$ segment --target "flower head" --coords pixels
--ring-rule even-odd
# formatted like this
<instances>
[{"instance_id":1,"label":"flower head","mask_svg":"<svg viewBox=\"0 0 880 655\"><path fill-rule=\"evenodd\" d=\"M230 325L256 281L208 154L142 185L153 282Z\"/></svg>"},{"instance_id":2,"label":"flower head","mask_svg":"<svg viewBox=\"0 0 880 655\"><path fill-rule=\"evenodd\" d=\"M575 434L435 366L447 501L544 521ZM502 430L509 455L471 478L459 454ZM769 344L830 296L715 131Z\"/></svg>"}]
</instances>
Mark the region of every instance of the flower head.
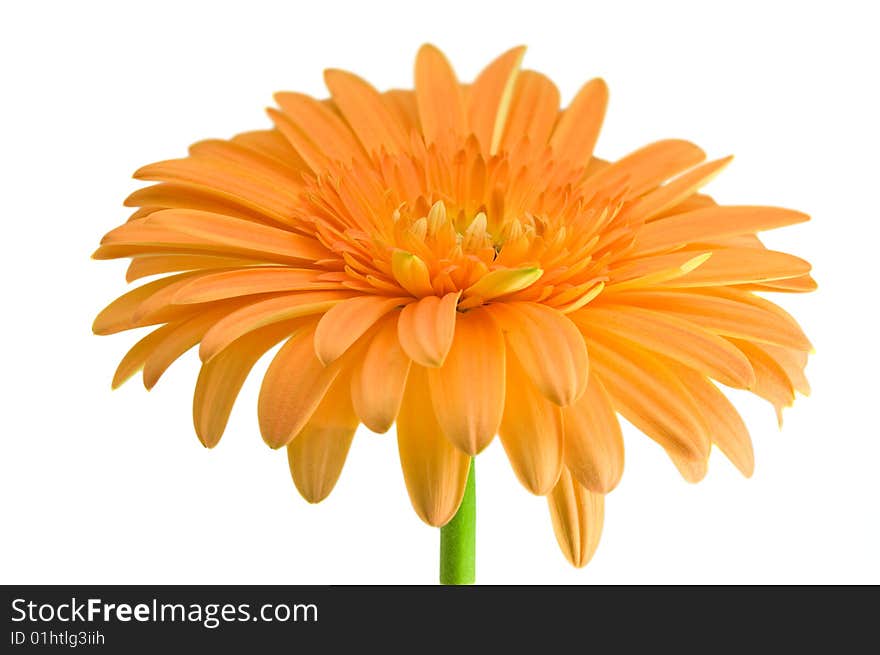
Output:
<instances>
[{"instance_id":1,"label":"flower head","mask_svg":"<svg viewBox=\"0 0 880 655\"><path fill-rule=\"evenodd\" d=\"M188 157L147 165L134 176L156 183L134 192L125 203L139 208L128 221L105 236L95 258L131 258L128 281L161 275L114 301L95 319L94 332L105 334L146 326L159 326L130 349L117 370L114 386L141 369L148 389L182 353L198 344L202 363L194 398L195 431L207 448L218 444L237 393L253 365L266 351L283 342L263 378L258 410L262 437L272 448L286 446L294 483L309 502L321 501L334 488L358 424L381 433L396 423L400 459L412 504L423 521L438 527L449 521L462 501L470 460L499 435L516 475L530 492L546 496L558 542L573 565L585 565L599 542L606 494L620 481L624 456L618 413L663 447L686 480L704 477L714 442L746 476L754 467L749 436L737 412L712 380L765 397L779 411L808 387L802 371L811 345L792 317L758 293L813 290L807 261L765 248L755 233L807 220L797 210L752 206L720 206L699 191L730 159L706 162L701 148L681 139L655 142L611 164L592 155L608 100L605 82L592 79L561 112L558 91L548 77L520 68L523 47L496 58L469 86L460 83L440 51L425 45L416 58L414 91L379 91L349 72L327 70L328 101L288 92L276 94L278 109L269 109L274 128L194 144Z\"/></svg>"}]
</instances>

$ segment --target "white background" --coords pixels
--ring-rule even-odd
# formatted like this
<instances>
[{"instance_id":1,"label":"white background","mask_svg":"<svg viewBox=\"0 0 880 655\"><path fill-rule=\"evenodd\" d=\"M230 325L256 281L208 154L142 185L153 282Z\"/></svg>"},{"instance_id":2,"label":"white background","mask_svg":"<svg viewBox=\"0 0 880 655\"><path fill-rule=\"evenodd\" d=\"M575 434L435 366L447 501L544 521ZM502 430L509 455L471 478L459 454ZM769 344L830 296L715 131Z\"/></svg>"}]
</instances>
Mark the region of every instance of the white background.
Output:
<instances>
[{"instance_id":1,"label":"white background","mask_svg":"<svg viewBox=\"0 0 880 655\"><path fill-rule=\"evenodd\" d=\"M530 45L525 64L555 79L566 103L584 80L601 74L611 86L611 104L597 154L612 159L657 138L680 137L696 141L713 157L734 153L737 159L708 190L724 203L785 205L812 213L813 222L768 235L767 243L812 260L821 289L815 294L780 299L801 321L818 349L808 368L814 394L798 400L780 433L770 406L738 393L735 399L752 431L758 463L753 480L745 480L716 453L704 483L685 484L656 444L628 427L624 481L609 497L603 542L588 568L573 570L557 550L544 502L519 487L497 440L478 460L478 579L484 583L878 583L880 446L877 326L878 162L877 38L871 3L721 3L453 2L437 3L181 3L5 3L0 11L2 212L2 420L0 583L432 583L436 579L438 532L421 524L409 507L392 435L359 434L335 493L318 507L299 499L288 475L285 454L264 447L257 430L256 398L263 361L245 387L221 445L211 452L201 448L191 428L189 403L199 363L192 351L147 395L136 378L112 394L109 383L118 360L138 336L95 337L89 330L96 311L125 290L123 262L94 262L88 258L103 233L128 217L120 202L138 185L129 176L141 164L184 155L190 142L270 125L262 110L276 89L302 90L323 97L322 68L351 68L381 88L410 85L413 55L424 40L441 46L466 81L495 55L519 43Z\"/></svg>"}]
</instances>

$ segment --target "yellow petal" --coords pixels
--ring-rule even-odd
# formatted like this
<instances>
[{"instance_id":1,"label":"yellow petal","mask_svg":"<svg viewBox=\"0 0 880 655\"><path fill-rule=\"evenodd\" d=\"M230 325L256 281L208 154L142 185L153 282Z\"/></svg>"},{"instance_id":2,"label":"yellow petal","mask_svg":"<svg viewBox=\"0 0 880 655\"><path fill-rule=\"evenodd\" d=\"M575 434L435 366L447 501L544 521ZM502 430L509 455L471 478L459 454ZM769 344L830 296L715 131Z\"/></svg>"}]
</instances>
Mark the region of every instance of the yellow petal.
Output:
<instances>
[{"instance_id":1,"label":"yellow petal","mask_svg":"<svg viewBox=\"0 0 880 655\"><path fill-rule=\"evenodd\" d=\"M427 266L423 260L417 256L404 250L398 249L392 253L392 273L396 281L407 291L417 298L434 294L429 271Z\"/></svg>"},{"instance_id":2,"label":"yellow petal","mask_svg":"<svg viewBox=\"0 0 880 655\"><path fill-rule=\"evenodd\" d=\"M512 349L508 348L506 355L506 394L503 417L499 429L499 434L504 449L519 480L528 490L537 495L545 495L551 491L559 478L563 459L563 427L562 410L538 392Z\"/></svg>"},{"instance_id":3,"label":"yellow petal","mask_svg":"<svg viewBox=\"0 0 880 655\"><path fill-rule=\"evenodd\" d=\"M588 357L583 338L577 328L566 316L555 310L536 303L525 302L496 303L486 307L504 332L507 343L514 351L529 377L541 393L557 405L564 406L572 404L580 397L586 387L588 371Z\"/></svg>"},{"instance_id":4,"label":"yellow petal","mask_svg":"<svg viewBox=\"0 0 880 655\"><path fill-rule=\"evenodd\" d=\"M450 144L456 139L465 138L467 131L467 117L461 88L447 59L436 47L427 44L421 47L417 55L415 67L415 89L423 135L427 144L435 143Z\"/></svg>"},{"instance_id":5,"label":"yellow petal","mask_svg":"<svg viewBox=\"0 0 880 655\"><path fill-rule=\"evenodd\" d=\"M315 349L319 359L323 364L328 365L338 358L383 316L409 301L405 298L390 298L383 296L360 296L339 302L323 315L318 323L315 335Z\"/></svg>"},{"instance_id":6,"label":"yellow petal","mask_svg":"<svg viewBox=\"0 0 880 655\"><path fill-rule=\"evenodd\" d=\"M593 79L583 86L569 105L562 113L550 139L550 145L556 160L569 162L576 167L585 166L590 160L604 119L608 98L608 87L602 79Z\"/></svg>"},{"instance_id":7,"label":"yellow petal","mask_svg":"<svg viewBox=\"0 0 880 655\"><path fill-rule=\"evenodd\" d=\"M456 307L460 292L454 292L442 297L428 296L406 306L401 313L398 323L398 334L400 343L404 351L414 362L427 367L437 367L443 364L453 340L457 314Z\"/></svg>"},{"instance_id":8,"label":"yellow petal","mask_svg":"<svg viewBox=\"0 0 880 655\"><path fill-rule=\"evenodd\" d=\"M585 392L576 403L563 409L564 435L564 457L565 465L579 483L591 491L604 494L614 489L622 476L624 464L624 446L620 426L607 392L598 377L591 375Z\"/></svg>"},{"instance_id":9,"label":"yellow petal","mask_svg":"<svg viewBox=\"0 0 880 655\"><path fill-rule=\"evenodd\" d=\"M565 468L553 490L547 497L548 506L555 535L563 553L572 565L579 568L585 566L593 556L599 544L604 520L604 495L590 491L578 483Z\"/></svg>"},{"instance_id":10,"label":"yellow petal","mask_svg":"<svg viewBox=\"0 0 880 655\"><path fill-rule=\"evenodd\" d=\"M382 321L379 327L367 346L361 359L356 363L351 382L351 394L354 408L363 423L373 432L384 433L389 429L397 417L402 400L411 362L400 346L397 334L398 315L393 314Z\"/></svg>"},{"instance_id":11,"label":"yellow petal","mask_svg":"<svg viewBox=\"0 0 880 655\"><path fill-rule=\"evenodd\" d=\"M292 323L288 322L269 326L248 334L234 342L210 361L202 365L195 388L193 403L193 419L196 432L201 442L208 448L214 447L219 441L224 431L235 400L248 374L253 366L262 355L280 341L289 336L297 327Z\"/></svg>"},{"instance_id":12,"label":"yellow petal","mask_svg":"<svg viewBox=\"0 0 880 655\"><path fill-rule=\"evenodd\" d=\"M306 425L287 447L288 461L293 480L301 495L310 503L318 503L327 497L335 485L340 475L358 424L351 402L349 375L340 375L330 387Z\"/></svg>"},{"instance_id":13,"label":"yellow petal","mask_svg":"<svg viewBox=\"0 0 880 655\"><path fill-rule=\"evenodd\" d=\"M463 497L471 458L453 446L443 435L432 407L425 368L413 366L407 381L406 390L397 423L398 447L404 478L413 508L422 520L431 526L440 527L446 524L456 513Z\"/></svg>"},{"instance_id":14,"label":"yellow petal","mask_svg":"<svg viewBox=\"0 0 880 655\"><path fill-rule=\"evenodd\" d=\"M457 320L454 339L443 366L428 370L428 378L435 414L443 433L453 444L470 455L475 455L485 448L495 436L501 420L505 395L505 346L502 334L486 311L479 308L460 315Z\"/></svg>"},{"instance_id":15,"label":"yellow petal","mask_svg":"<svg viewBox=\"0 0 880 655\"><path fill-rule=\"evenodd\" d=\"M525 289L530 286L542 276L543 270L536 267L525 267L517 269L499 269L489 272L468 288L463 294L465 298L472 297L488 300Z\"/></svg>"},{"instance_id":16,"label":"yellow petal","mask_svg":"<svg viewBox=\"0 0 880 655\"><path fill-rule=\"evenodd\" d=\"M284 344L272 361L263 380L259 396L258 409L260 428L264 440L271 448L278 448L287 444L301 431L309 420L340 371L341 359L326 368L318 359L313 348L314 326L300 330Z\"/></svg>"},{"instance_id":17,"label":"yellow petal","mask_svg":"<svg viewBox=\"0 0 880 655\"><path fill-rule=\"evenodd\" d=\"M469 89L467 96L468 113L471 130L481 145L484 156L496 153L500 143L513 95L516 80L525 51L525 46L519 46L508 51L489 64L477 77Z\"/></svg>"}]
</instances>

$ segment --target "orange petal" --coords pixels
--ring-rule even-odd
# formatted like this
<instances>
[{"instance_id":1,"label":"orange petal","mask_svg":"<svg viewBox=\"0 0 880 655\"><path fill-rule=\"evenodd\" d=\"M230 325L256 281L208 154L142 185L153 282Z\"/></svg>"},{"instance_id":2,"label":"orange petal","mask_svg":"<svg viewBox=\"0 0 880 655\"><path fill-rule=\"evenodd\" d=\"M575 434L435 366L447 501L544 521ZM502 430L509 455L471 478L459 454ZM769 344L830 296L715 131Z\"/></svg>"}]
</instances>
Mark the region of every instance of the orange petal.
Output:
<instances>
[{"instance_id":1,"label":"orange petal","mask_svg":"<svg viewBox=\"0 0 880 655\"><path fill-rule=\"evenodd\" d=\"M453 444L470 455L478 454L490 443L498 430L503 411L505 394L505 346L502 334L489 315L483 310L478 308L460 315L457 320L454 340L442 367L428 369L428 379L436 417L443 433Z\"/></svg>"},{"instance_id":2,"label":"orange petal","mask_svg":"<svg viewBox=\"0 0 880 655\"><path fill-rule=\"evenodd\" d=\"M454 143L454 139L464 138L467 134L467 117L461 88L447 59L436 47L426 44L421 47L417 55L415 67L415 87L421 125L426 143Z\"/></svg>"},{"instance_id":3,"label":"orange petal","mask_svg":"<svg viewBox=\"0 0 880 655\"><path fill-rule=\"evenodd\" d=\"M431 526L440 527L446 524L456 513L463 497L471 458L456 448L443 436L431 403L427 380L426 370L415 365L410 372L403 401L397 422L398 448L405 481L412 505L421 519Z\"/></svg>"},{"instance_id":4,"label":"orange petal","mask_svg":"<svg viewBox=\"0 0 880 655\"><path fill-rule=\"evenodd\" d=\"M354 74L344 71L332 69L324 71L324 80L336 104L367 152L377 154L384 152L393 153L406 149L408 142L407 135L401 124L389 110L379 93L368 83Z\"/></svg>"},{"instance_id":5,"label":"orange petal","mask_svg":"<svg viewBox=\"0 0 880 655\"><path fill-rule=\"evenodd\" d=\"M209 360L230 343L248 332L263 326L285 320L323 313L337 304L352 297L351 292L321 291L288 294L273 297L246 305L230 313L214 325L203 338L200 348L200 356L204 362Z\"/></svg>"},{"instance_id":6,"label":"orange petal","mask_svg":"<svg viewBox=\"0 0 880 655\"><path fill-rule=\"evenodd\" d=\"M288 461L293 480L301 495L310 503L318 503L327 497L335 485L340 475L358 424L351 402L349 375L340 375L331 386L305 426L287 447Z\"/></svg>"},{"instance_id":7,"label":"orange petal","mask_svg":"<svg viewBox=\"0 0 880 655\"><path fill-rule=\"evenodd\" d=\"M163 326L149 333L135 344L125 355L116 369L111 385L113 389L117 388L142 369L149 355L169 334L179 327L180 322L175 322Z\"/></svg>"},{"instance_id":8,"label":"orange petal","mask_svg":"<svg viewBox=\"0 0 880 655\"><path fill-rule=\"evenodd\" d=\"M679 467L681 462L690 462L699 467L708 459L710 443L698 406L674 373L656 357L643 350L616 340L612 341L603 336L601 342L590 333L589 346L593 367L608 391L615 409L645 434L659 443L670 455Z\"/></svg>"},{"instance_id":9,"label":"orange petal","mask_svg":"<svg viewBox=\"0 0 880 655\"><path fill-rule=\"evenodd\" d=\"M401 346L406 353L414 362L427 367L437 367L443 364L453 340L457 314L456 307L460 292L446 294L441 298L434 296L428 296L406 306L401 313L398 323L398 335Z\"/></svg>"},{"instance_id":10,"label":"orange petal","mask_svg":"<svg viewBox=\"0 0 880 655\"><path fill-rule=\"evenodd\" d=\"M413 131L420 132L421 129L419 121L417 104L414 90L405 89L392 89L380 94L382 98L383 103L388 110L397 120L403 128L403 134L408 134ZM385 148L390 152L390 148Z\"/></svg>"},{"instance_id":11,"label":"orange petal","mask_svg":"<svg viewBox=\"0 0 880 655\"><path fill-rule=\"evenodd\" d=\"M593 492L604 494L614 489L622 476L624 464L624 447L621 429L607 392L598 377L591 375L585 392L576 403L563 409L564 435L564 457L565 465L580 484Z\"/></svg>"},{"instance_id":12,"label":"orange petal","mask_svg":"<svg viewBox=\"0 0 880 655\"><path fill-rule=\"evenodd\" d=\"M698 146L683 140L669 139L650 144L614 162L589 178L589 185L592 189L618 185L625 182L629 190L629 197L638 197L674 175L701 162L705 158L705 154Z\"/></svg>"},{"instance_id":13,"label":"orange petal","mask_svg":"<svg viewBox=\"0 0 880 655\"><path fill-rule=\"evenodd\" d=\"M699 405L707 429L712 440L745 477L751 477L754 470L754 454L751 439L742 418L728 399L716 386L699 373L687 367L675 367L677 374Z\"/></svg>"},{"instance_id":14,"label":"orange petal","mask_svg":"<svg viewBox=\"0 0 880 655\"><path fill-rule=\"evenodd\" d=\"M634 252L640 255L678 247L686 243L702 243L708 241L768 230L810 220L809 215L790 209L783 209L779 207L742 207L709 207L674 215L648 223L638 233L634 247Z\"/></svg>"},{"instance_id":15,"label":"orange petal","mask_svg":"<svg viewBox=\"0 0 880 655\"><path fill-rule=\"evenodd\" d=\"M796 320L780 306L768 300L753 293L730 287L708 287L689 290L693 293L704 297L721 298L748 305L760 309L777 317L788 326L801 335L806 346L798 349L812 351L813 347L804 334ZM760 339L756 340L764 342Z\"/></svg>"},{"instance_id":16,"label":"orange petal","mask_svg":"<svg viewBox=\"0 0 880 655\"><path fill-rule=\"evenodd\" d=\"M384 319L367 346L361 359L355 366L351 382L351 394L354 408L363 423L373 432L384 433L389 429L397 417L403 396L411 361L401 348L397 336L397 314Z\"/></svg>"},{"instance_id":17,"label":"orange petal","mask_svg":"<svg viewBox=\"0 0 880 655\"><path fill-rule=\"evenodd\" d=\"M222 271L212 274L202 276L182 286L175 293L171 302L178 304L199 303L257 294L310 290L338 290L345 289L337 282L324 282L320 280L321 271L310 269L301 269L285 267L262 266Z\"/></svg>"},{"instance_id":18,"label":"orange petal","mask_svg":"<svg viewBox=\"0 0 880 655\"><path fill-rule=\"evenodd\" d=\"M559 113L559 92L553 82L543 75L534 71L524 70L517 76L512 101L500 146L501 151L510 151L526 138L531 145L543 147L550 136Z\"/></svg>"},{"instance_id":19,"label":"orange petal","mask_svg":"<svg viewBox=\"0 0 880 655\"><path fill-rule=\"evenodd\" d=\"M754 283L738 286L737 289L752 291L787 292L794 293L802 293L814 291L818 288L817 282L808 274L792 278Z\"/></svg>"},{"instance_id":20,"label":"orange petal","mask_svg":"<svg viewBox=\"0 0 880 655\"><path fill-rule=\"evenodd\" d=\"M514 351L529 377L541 393L553 402L561 406L570 405L580 397L586 387L588 371L588 357L583 338L577 328L566 316L555 310L536 303L527 302L494 303L486 307L504 332L507 343Z\"/></svg>"},{"instance_id":21,"label":"orange petal","mask_svg":"<svg viewBox=\"0 0 880 655\"><path fill-rule=\"evenodd\" d=\"M732 155L728 157L705 163L679 176L638 199L626 210L629 215L637 216L645 220L649 220L678 205L686 200L717 176L732 159ZM644 229L651 233L651 227L649 223ZM686 243L685 239L676 243ZM642 231L637 238L641 239Z\"/></svg>"},{"instance_id":22,"label":"orange petal","mask_svg":"<svg viewBox=\"0 0 880 655\"><path fill-rule=\"evenodd\" d=\"M681 362L727 385L739 388L747 388L754 383L754 373L747 358L727 341L693 323L655 311L622 305L613 305L605 307L590 307L572 316L573 322L587 330L598 330L633 342L643 348Z\"/></svg>"},{"instance_id":23,"label":"orange petal","mask_svg":"<svg viewBox=\"0 0 880 655\"><path fill-rule=\"evenodd\" d=\"M241 252L262 253L298 260L316 261L326 258L329 253L316 239L277 228L209 212L204 212L193 210L170 209L159 211L149 215L144 221L149 225L160 226L213 244L224 245Z\"/></svg>"},{"instance_id":24,"label":"orange petal","mask_svg":"<svg viewBox=\"0 0 880 655\"><path fill-rule=\"evenodd\" d=\"M190 282L211 275L211 271L195 271L190 274L180 277L175 284L169 285L157 291L146 298L136 307L132 314L133 324L141 325L162 322L179 317L189 317L203 312L206 308L215 307L227 307L229 312L248 300L235 299L225 302L189 306L173 304L176 293Z\"/></svg>"},{"instance_id":25,"label":"orange petal","mask_svg":"<svg viewBox=\"0 0 880 655\"><path fill-rule=\"evenodd\" d=\"M275 94L274 98L285 114L310 140L329 159L349 164L352 160L364 156L359 143L344 121L325 104L301 93L281 92Z\"/></svg>"},{"instance_id":26,"label":"orange petal","mask_svg":"<svg viewBox=\"0 0 880 655\"><path fill-rule=\"evenodd\" d=\"M189 148L189 153L194 161L204 161L227 170L233 170L257 181L261 184L269 183L270 187L282 192L294 192L302 187L303 181L300 171L239 141L219 139L207 139L193 144Z\"/></svg>"},{"instance_id":27,"label":"orange petal","mask_svg":"<svg viewBox=\"0 0 880 655\"><path fill-rule=\"evenodd\" d=\"M394 309L408 302L407 298L390 298L382 296L360 296L346 300L337 304L324 314L318 323L315 335L315 349L321 363L328 365L337 359L381 318Z\"/></svg>"},{"instance_id":28,"label":"orange petal","mask_svg":"<svg viewBox=\"0 0 880 655\"><path fill-rule=\"evenodd\" d=\"M215 322L224 316L229 309L221 308L202 312L189 319L175 325L174 329L168 332L162 340L156 344L145 361L143 375L144 385L148 390L153 388L161 376L168 367L188 350L196 345Z\"/></svg>"},{"instance_id":29,"label":"orange petal","mask_svg":"<svg viewBox=\"0 0 880 655\"><path fill-rule=\"evenodd\" d=\"M548 506L555 535L563 553L572 565L579 568L585 566L593 556L599 544L604 520L604 494L592 492L578 483L566 468L553 490L547 497Z\"/></svg>"},{"instance_id":30,"label":"orange petal","mask_svg":"<svg viewBox=\"0 0 880 655\"><path fill-rule=\"evenodd\" d=\"M731 339L732 343L742 351L751 363L756 375L756 382L750 390L757 395L771 403L775 409L779 425L782 426L782 411L785 407L789 407L793 404L795 396L791 381L783 368L768 353L749 341L737 339Z\"/></svg>"},{"instance_id":31,"label":"orange petal","mask_svg":"<svg viewBox=\"0 0 880 655\"><path fill-rule=\"evenodd\" d=\"M259 396L258 409L260 428L264 440L271 448L278 448L287 444L304 428L340 371L340 360L326 368L318 359L314 350L314 326L302 329L289 339L272 360L263 381Z\"/></svg>"},{"instance_id":32,"label":"orange petal","mask_svg":"<svg viewBox=\"0 0 880 655\"><path fill-rule=\"evenodd\" d=\"M93 322L92 329L95 334L102 335L108 335L140 326L136 316L143 303L169 287L193 277L194 273L181 273L150 282L130 291L116 299L101 311Z\"/></svg>"},{"instance_id":33,"label":"orange petal","mask_svg":"<svg viewBox=\"0 0 880 655\"><path fill-rule=\"evenodd\" d=\"M255 265L259 261L237 258L225 257L217 255L203 255L169 254L167 255L145 255L133 258L126 272L126 281L131 282L148 276L183 271L202 271L206 269L239 268Z\"/></svg>"},{"instance_id":34,"label":"orange petal","mask_svg":"<svg viewBox=\"0 0 880 655\"><path fill-rule=\"evenodd\" d=\"M807 274L811 269L809 262L789 254L770 250L753 248L726 248L712 251L712 255L707 261L685 275L666 282L665 286L680 288L707 286L721 286L744 283L769 281L797 277Z\"/></svg>"},{"instance_id":35,"label":"orange petal","mask_svg":"<svg viewBox=\"0 0 880 655\"><path fill-rule=\"evenodd\" d=\"M176 183L158 183L136 190L125 199L124 205L129 207L172 208L194 209L218 213L245 219L263 221L277 221L279 217L273 213L258 211L240 202L229 196L208 188Z\"/></svg>"},{"instance_id":36,"label":"orange petal","mask_svg":"<svg viewBox=\"0 0 880 655\"><path fill-rule=\"evenodd\" d=\"M202 365L195 388L193 403L193 419L196 432L200 440L206 447L211 448L218 443L224 431L235 400L248 374L253 366L262 355L280 341L288 336L296 329L294 324L289 322L270 326L248 334L234 342L210 361Z\"/></svg>"},{"instance_id":37,"label":"orange petal","mask_svg":"<svg viewBox=\"0 0 880 655\"><path fill-rule=\"evenodd\" d=\"M247 146L252 149L258 151L295 171L308 171L308 166L299 156L282 134L276 129L267 129L265 130L253 130L235 135L231 140Z\"/></svg>"},{"instance_id":38,"label":"orange petal","mask_svg":"<svg viewBox=\"0 0 880 655\"><path fill-rule=\"evenodd\" d=\"M313 173L317 174L327 169L331 163L321 147L310 139L309 133L284 113L273 108L267 108L266 112L278 130L296 153L307 165Z\"/></svg>"},{"instance_id":39,"label":"orange petal","mask_svg":"<svg viewBox=\"0 0 880 655\"><path fill-rule=\"evenodd\" d=\"M653 288L662 283L677 280L706 263L713 256L713 252L696 253L689 250L667 254L641 257L619 263L612 268L609 273L611 279L607 286L608 294L635 289Z\"/></svg>"},{"instance_id":40,"label":"orange petal","mask_svg":"<svg viewBox=\"0 0 880 655\"><path fill-rule=\"evenodd\" d=\"M478 140L484 155L495 155L500 143L513 95L516 80L525 51L525 46L519 46L508 51L489 64L477 77L473 84L469 87L467 97L468 114L471 130Z\"/></svg>"},{"instance_id":41,"label":"orange petal","mask_svg":"<svg viewBox=\"0 0 880 655\"><path fill-rule=\"evenodd\" d=\"M811 391L810 386L804 371L808 358L807 352L763 343L759 344L754 346L763 351L783 369L791 384L792 388L804 395L809 395Z\"/></svg>"},{"instance_id":42,"label":"orange petal","mask_svg":"<svg viewBox=\"0 0 880 655\"><path fill-rule=\"evenodd\" d=\"M769 343L800 350L810 350L812 346L802 331L792 319L773 310L771 303L742 292L735 294L719 288L710 293L694 292L627 292L619 296L619 302L678 316L718 334ZM762 304L755 304L754 300L762 300Z\"/></svg>"},{"instance_id":43,"label":"orange petal","mask_svg":"<svg viewBox=\"0 0 880 655\"><path fill-rule=\"evenodd\" d=\"M576 167L585 166L590 160L604 119L608 98L608 88L603 80L597 78L586 83L580 90L570 104L562 113L550 139L550 143L555 160L569 162Z\"/></svg>"},{"instance_id":44,"label":"orange petal","mask_svg":"<svg viewBox=\"0 0 880 655\"><path fill-rule=\"evenodd\" d=\"M291 180L282 185L255 177L243 166L222 165L210 159L190 157L182 159L171 160L154 163L141 168L133 174L136 179L175 183L206 190L216 197L227 199L268 216L274 220L283 223L287 222L292 211L296 208L298 192L302 185L294 185Z\"/></svg>"},{"instance_id":45,"label":"orange petal","mask_svg":"<svg viewBox=\"0 0 880 655\"><path fill-rule=\"evenodd\" d=\"M285 263L291 261L286 257L245 250L239 250L227 245L211 243L203 239L184 234L164 226L147 223L147 219L154 214L167 210L155 210L144 218L133 219L110 231L102 238L101 245L91 256L95 259L110 259L143 255L156 255L189 254L242 257Z\"/></svg>"},{"instance_id":46,"label":"orange petal","mask_svg":"<svg viewBox=\"0 0 880 655\"><path fill-rule=\"evenodd\" d=\"M563 459L563 427L562 410L539 393L512 349L508 348L506 355L506 394L503 417L499 429L499 434L504 449L519 480L528 490L537 495L545 495L551 491L559 478Z\"/></svg>"}]
</instances>

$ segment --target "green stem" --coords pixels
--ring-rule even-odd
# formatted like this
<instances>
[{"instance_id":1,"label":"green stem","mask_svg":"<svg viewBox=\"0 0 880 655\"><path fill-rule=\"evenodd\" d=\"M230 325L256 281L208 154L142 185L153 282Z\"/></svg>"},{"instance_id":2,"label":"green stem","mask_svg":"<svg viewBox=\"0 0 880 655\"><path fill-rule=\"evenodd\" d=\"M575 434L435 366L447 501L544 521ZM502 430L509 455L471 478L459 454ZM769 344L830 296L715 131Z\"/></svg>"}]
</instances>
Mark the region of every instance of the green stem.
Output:
<instances>
[{"instance_id":1,"label":"green stem","mask_svg":"<svg viewBox=\"0 0 880 655\"><path fill-rule=\"evenodd\" d=\"M441 528L440 539L440 583L444 585L458 585L473 584L475 580L476 504L475 479L475 465L472 457L464 496L457 512L450 522Z\"/></svg>"}]
</instances>

